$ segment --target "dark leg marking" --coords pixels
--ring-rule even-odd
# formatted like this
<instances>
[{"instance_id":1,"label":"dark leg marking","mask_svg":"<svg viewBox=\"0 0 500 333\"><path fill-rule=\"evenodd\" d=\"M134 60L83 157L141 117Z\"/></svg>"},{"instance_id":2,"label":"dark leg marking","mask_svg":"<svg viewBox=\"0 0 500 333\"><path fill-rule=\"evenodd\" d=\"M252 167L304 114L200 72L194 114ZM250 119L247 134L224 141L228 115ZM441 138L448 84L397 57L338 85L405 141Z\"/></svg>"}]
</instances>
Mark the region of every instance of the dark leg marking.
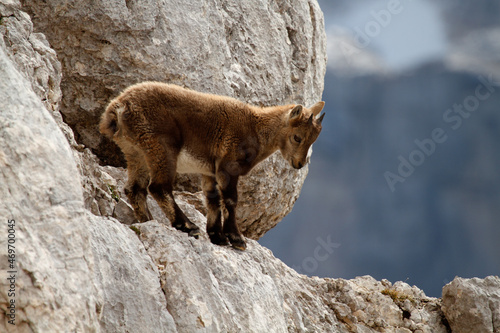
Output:
<instances>
[{"instance_id":1,"label":"dark leg marking","mask_svg":"<svg viewBox=\"0 0 500 333\"><path fill-rule=\"evenodd\" d=\"M224 222L223 231L229 240L233 248L244 251L246 248L246 243L243 236L239 230L236 220L235 212L238 198L237 191L238 176L230 176L227 172L223 172L223 174L218 173L217 180L221 179L219 185L225 183L226 186L220 186L221 192L225 207L228 213L227 219Z\"/></svg>"},{"instance_id":2,"label":"dark leg marking","mask_svg":"<svg viewBox=\"0 0 500 333\"><path fill-rule=\"evenodd\" d=\"M208 210L207 217L207 233L212 243L219 245L229 245L229 242L227 238L224 234L222 228L221 200L220 192L217 186L216 181L214 177L204 175L202 179L202 185L203 191L206 197L207 206Z\"/></svg>"}]
</instances>

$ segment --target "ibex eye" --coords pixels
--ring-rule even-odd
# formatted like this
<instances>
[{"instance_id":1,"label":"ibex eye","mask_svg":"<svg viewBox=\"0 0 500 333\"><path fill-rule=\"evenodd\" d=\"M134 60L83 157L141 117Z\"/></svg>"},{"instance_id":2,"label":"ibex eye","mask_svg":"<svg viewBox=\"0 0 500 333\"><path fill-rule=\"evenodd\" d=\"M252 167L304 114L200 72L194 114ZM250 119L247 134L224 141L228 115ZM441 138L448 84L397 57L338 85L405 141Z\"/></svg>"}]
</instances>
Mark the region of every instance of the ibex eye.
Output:
<instances>
[{"instance_id":1,"label":"ibex eye","mask_svg":"<svg viewBox=\"0 0 500 333\"><path fill-rule=\"evenodd\" d=\"M298 143L301 143L302 140L299 136L295 135L294 136L294 141Z\"/></svg>"}]
</instances>

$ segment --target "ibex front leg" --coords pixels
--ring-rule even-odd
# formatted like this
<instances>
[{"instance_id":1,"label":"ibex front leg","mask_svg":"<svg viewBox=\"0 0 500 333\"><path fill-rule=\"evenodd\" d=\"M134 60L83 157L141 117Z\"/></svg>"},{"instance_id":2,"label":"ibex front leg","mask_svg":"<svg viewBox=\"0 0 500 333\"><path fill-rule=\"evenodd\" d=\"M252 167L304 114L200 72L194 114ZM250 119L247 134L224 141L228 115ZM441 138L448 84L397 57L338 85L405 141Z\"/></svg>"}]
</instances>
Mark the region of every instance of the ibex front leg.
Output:
<instances>
[{"instance_id":1,"label":"ibex front leg","mask_svg":"<svg viewBox=\"0 0 500 333\"><path fill-rule=\"evenodd\" d=\"M237 193L238 175L232 175L228 172L224 170L221 170L217 172L216 180L222 195L222 200L227 211L228 215L224 222L223 231L229 240L233 248L244 251L246 248L246 243L243 236L240 231L236 222L236 216L235 216L238 197Z\"/></svg>"},{"instance_id":2,"label":"ibex front leg","mask_svg":"<svg viewBox=\"0 0 500 333\"><path fill-rule=\"evenodd\" d=\"M207 217L207 233L212 243L219 245L228 245L229 243L228 239L224 234L222 229L221 196L219 189L217 187L217 183L215 178L211 176L204 175L202 179L202 185L203 191L206 197L206 201L208 210Z\"/></svg>"}]
</instances>

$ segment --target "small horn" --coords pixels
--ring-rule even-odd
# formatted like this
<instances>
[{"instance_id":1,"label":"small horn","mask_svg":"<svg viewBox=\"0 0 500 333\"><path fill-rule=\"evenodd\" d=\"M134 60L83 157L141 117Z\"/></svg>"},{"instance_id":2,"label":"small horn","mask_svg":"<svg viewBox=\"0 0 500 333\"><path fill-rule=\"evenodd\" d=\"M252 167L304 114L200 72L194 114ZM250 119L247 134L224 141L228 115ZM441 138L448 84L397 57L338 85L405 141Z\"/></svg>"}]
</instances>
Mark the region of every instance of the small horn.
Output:
<instances>
[{"instance_id":1,"label":"small horn","mask_svg":"<svg viewBox=\"0 0 500 333\"><path fill-rule=\"evenodd\" d=\"M323 113L318 119L318 123L321 124L325 115L325 113Z\"/></svg>"},{"instance_id":2,"label":"small horn","mask_svg":"<svg viewBox=\"0 0 500 333\"><path fill-rule=\"evenodd\" d=\"M308 120L308 125L312 125L314 116L312 113Z\"/></svg>"}]
</instances>

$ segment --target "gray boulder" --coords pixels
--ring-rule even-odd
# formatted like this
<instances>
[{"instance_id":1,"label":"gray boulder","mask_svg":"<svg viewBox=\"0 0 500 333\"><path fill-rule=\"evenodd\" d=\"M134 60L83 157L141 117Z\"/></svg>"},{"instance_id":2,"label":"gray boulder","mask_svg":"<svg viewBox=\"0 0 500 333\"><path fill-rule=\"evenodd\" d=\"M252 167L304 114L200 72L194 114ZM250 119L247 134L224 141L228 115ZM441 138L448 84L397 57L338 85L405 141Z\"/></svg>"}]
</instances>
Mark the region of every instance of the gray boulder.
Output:
<instances>
[{"instance_id":1,"label":"gray boulder","mask_svg":"<svg viewBox=\"0 0 500 333\"><path fill-rule=\"evenodd\" d=\"M105 163L124 166L123 159L117 147L98 133L97 125L107 103L128 85L145 80L154 80L174 83L197 90L231 96L260 105L291 103L302 103L310 106L321 99L326 63L326 40L322 13L316 1L296 0L276 1L172 1L143 1L139 2L109 1L90 2L83 0L66 3L36 0L24 4L32 14L35 26L46 35L62 64L63 79L61 85L63 93L61 108L65 120L73 129L78 142L91 149ZM278 152L263 163L248 176L242 179L240 189L241 194L237 213L242 231L248 237L257 239L274 226L292 209L307 174L307 167L299 171L293 170ZM110 215L108 207L90 201L94 213Z\"/></svg>"},{"instance_id":2,"label":"gray boulder","mask_svg":"<svg viewBox=\"0 0 500 333\"><path fill-rule=\"evenodd\" d=\"M497 276L490 276L484 279L475 278L467 279L457 277L443 288L443 310L453 332L458 333L472 332L479 333L496 333L500 332L500 278Z\"/></svg>"}]
</instances>

